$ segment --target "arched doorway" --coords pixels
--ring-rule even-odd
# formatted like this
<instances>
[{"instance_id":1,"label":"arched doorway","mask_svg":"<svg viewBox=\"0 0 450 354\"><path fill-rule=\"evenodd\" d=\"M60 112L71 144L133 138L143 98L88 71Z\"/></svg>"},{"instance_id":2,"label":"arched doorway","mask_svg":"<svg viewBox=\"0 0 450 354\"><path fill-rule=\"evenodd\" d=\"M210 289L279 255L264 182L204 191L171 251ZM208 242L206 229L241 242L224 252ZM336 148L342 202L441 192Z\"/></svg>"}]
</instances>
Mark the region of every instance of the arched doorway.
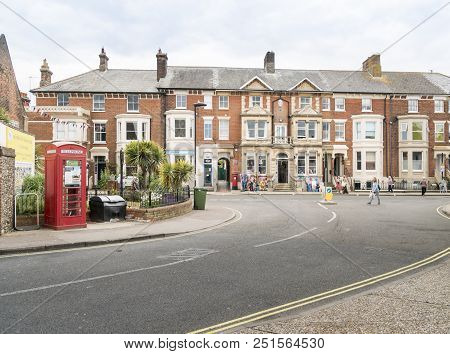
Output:
<instances>
[{"instance_id":1,"label":"arched doorway","mask_svg":"<svg viewBox=\"0 0 450 354\"><path fill-rule=\"evenodd\" d=\"M277 155L277 165L278 183L288 183L288 158L287 154L283 153L281 153Z\"/></svg>"},{"instance_id":2,"label":"arched doorway","mask_svg":"<svg viewBox=\"0 0 450 354\"><path fill-rule=\"evenodd\" d=\"M230 176L230 161L226 158L220 158L218 161L218 185L222 187L229 188Z\"/></svg>"}]
</instances>

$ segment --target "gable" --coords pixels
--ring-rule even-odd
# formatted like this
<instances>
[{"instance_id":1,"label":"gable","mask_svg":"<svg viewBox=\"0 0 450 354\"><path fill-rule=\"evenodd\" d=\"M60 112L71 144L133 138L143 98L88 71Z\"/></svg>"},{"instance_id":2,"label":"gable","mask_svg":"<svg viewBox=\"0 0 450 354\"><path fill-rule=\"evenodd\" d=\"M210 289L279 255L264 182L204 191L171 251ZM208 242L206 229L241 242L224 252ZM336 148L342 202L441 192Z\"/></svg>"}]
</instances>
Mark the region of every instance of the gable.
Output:
<instances>
[{"instance_id":1,"label":"gable","mask_svg":"<svg viewBox=\"0 0 450 354\"><path fill-rule=\"evenodd\" d=\"M306 92L315 91L321 91L321 89L311 81L309 79L305 78L288 90L304 91Z\"/></svg>"},{"instance_id":2,"label":"gable","mask_svg":"<svg viewBox=\"0 0 450 354\"><path fill-rule=\"evenodd\" d=\"M273 90L270 86L261 79L259 77L255 76L240 87L240 89L255 90Z\"/></svg>"}]
</instances>

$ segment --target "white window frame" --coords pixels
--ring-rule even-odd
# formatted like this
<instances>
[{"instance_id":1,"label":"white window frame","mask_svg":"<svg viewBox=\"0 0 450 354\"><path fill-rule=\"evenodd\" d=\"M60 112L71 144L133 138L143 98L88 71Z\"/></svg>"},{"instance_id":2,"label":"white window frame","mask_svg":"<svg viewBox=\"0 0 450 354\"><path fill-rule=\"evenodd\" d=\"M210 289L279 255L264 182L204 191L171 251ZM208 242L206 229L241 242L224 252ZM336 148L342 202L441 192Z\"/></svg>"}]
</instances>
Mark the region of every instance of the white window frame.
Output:
<instances>
[{"instance_id":1,"label":"white window frame","mask_svg":"<svg viewBox=\"0 0 450 354\"><path fill-rule=\"evenodd\" d=\"M411 127L412 125L412 136L411 134L412 141L424 141L424 126L423 122L419 122L415 121L417 122L412 122ZM421 134L421 139L414 139L414 132L419 132L419 130L414 130L414 125L416 124L420 124L421 128L420 132Z\"/></svg>"},{"instance_id":2,"label":"white window frame","mask_svg":"<svg viewBox=\"0 0 450 354\"><path fill-rule=\"evenodd\" d=\"M407 172L409 169L409 155L408 151L402 151L401 154L402 168L402 172ZM405 156L406 153L406 159L404 158ZM406 169L405 166L405 161L406 163Z\"/></svg>"},{"instance_id":3,"label":"white window frame","mask_svg":"<svg viewBox=\"0 0 450 354\"><path fill-rule=\"evenodd\" d=\"M297 139L305 139L307 138L308 130L307 122L304 120L298 120L297 123ZM300 128L299 126L301 122L302 123L304 124L304 127ZM303 131L305 133L302 135L300 135L299 131Z\"/></svg>"},{"instance_id":4,"label":"white window frame","mask_svg":"<svg viewBox=\"0 0 450 354\"><path fill-rule=\"evenodd\" d=\"M249 105L251 107L255 107L257 105L260 107L262 108L262 96L250 96ZM256 103L257 100L260 102L257 104Z\"/></svg>"},{"instance_id":5,"label":"white window frame","mask_svg":"<svg viewBox=\"0 0 450 354\"><path fill-rule=\"evenodd\" d=\"M213 119L211 118L204 118L204 140L212 140L213 138ZM206 133L208 131L209 131L209 135L208 137ZM207 130L207 126L209 126L209 127Z\"/></svg>"},{"instance_id":6,"label":"white window frame","mask_svg":"<svg viewBox=\"0 0 450 354\"><path fill-rule=\"evenodd\" d=\"M316 176L318 173L318 163L317 152L313 151L312 152L310 151L308 155L308 175L311 176ZM313 172L311 169L311 161L314 160L315 168L315 169Z\"/></svg>"},{"instance_id":7,"label":"white window frame","mask_svg":"<svg viewBox=\"0 0 450 354\"><path fill-rule=\"evenodd\" d=\"M312 97L310 96L300 96L299 100L299 104L300 108L301 109L305 108L309 106L310 108L312 105Z\"/></svg>"},{"instance_id":8,"label":"white window frame","mask_svg":"<svg viewBox=\"0 0 450 354\"><path fill-rule=\"evenodd\" d=\"M306 153L304 152L299 152L298 156L297 157L297 175L300 176L305 176L307 171L306 158ZM304 161L303 162L304 173L300 173L300 166L301 168L300 160Z\"/></svg>"},{"instance_id":9,"label":"white window frame","mask_svg":"<svg viewBox=\"0 0 450 354\"><path fill-rule=\"evenodd\" d=\"M343 97L336 97L335 100L335 111L340 112L344 112L345 110L345 98ZM339 107L342 106L342 108Z\"/></svg>"},{"instance_id":10,"label":"white window frame","mask_svg":"<svg viewBox=\"0 0 450 354\"><path fill-rule=\"evenodd\" d=\"M338 141L340 142L345 141L345 122L335 122L335 141L338 142ZM338 126L343 128L342 131L342 137L340 138L338 138Z\"/></svg>"},{"instance_id":11,"label":"white window frame","mask_svg":"<svg viewBox=\"0 0 450 354\"><path fill-rule=\"evenodd\" d=\"M362 112L372 112L372 99L370 98L362 98L361 100L362 108Z\"/></svg>"},{"instance_id":12,"label":"white window frame","mask_svg":"<svg viewBox=\"0 0 450 354\"><path fill-rule=\"evenodd\" d=\"M94 122L94 135L93 139L94 143L101 144L106 144L106 122ZM104 126L104 133L103 131L97 132L96 130L97 126ZM98 140L97 138L97 134L101 135L99 136L104 136L104 140Z\"/></svg>"},{"instance_id":13,"label":"white window frame","mask_svg":"<svg viewBox=\"0 0 450 354\"><path fill-rule=\"evenodd\" d=\"M377 169L377 155L376 151L366 151L365 154L365 171L376 171ZM373 169L369 169L367 164L369 163L367 162L372 162L374 163L374 167ZM373 160L369 160L368 157L369 154L373 154L374 158Z\"/></svg>"},{"instance_id":14,"label":"white window frame","mask_svg":"<svg viewBox=\"0 0 450 354\"><path fill-rule=\"evenodd\" d=\"M330 108L331 104L331 99L328 97L322 97L322 111L330 111L331 107Z\"/></svg>"},{"instance_id":15,"label":"white window frame","mask_svg":"<svg viewBox=\"0 0 450 354\"><path fill-rule=\"evenodd\" d=\"M177 94L176 97L176 109L187 109L187 95L185 94Z\"/></svg>"},{"instance_id":16,"label":"white window frame","mask_svg":"<svg viewBox=\"0 0 450 354\"><path fill-rule=\"evenodd\" d=\"M246 165L245 164L246 171L247 173L251 173L251 174L255 173L255 162L256 158L254 153L247 153L245 161ZM250 161L253 160L253 165L252 169L248 169L249 165L249 161Z\"/></svg>"},{"instance_id":17,"label":"white window frame","mask_svg":"<svg viewBox=\"0 0 450 354\"><path fill-rule=\"evenodd\" d=\"M185 118L174 118L174 138L177 139L186 139L187 137L187 119ZM177 136L177 130L181 130L184 129L184 135L182 136ZM179 122L184 121L184 128L177 127L177 124L178 120Z\"/></svg>"},{"instance_id":18,"label":"white window frame","mask_svg":"<svg viewBox=\"0 0 450 354\"><path fill-rule=\"evenodd\" d=\"M405 122L401 122L403 123L400 123L400 135L401 141L406 141L408 140L408 136L409 124ZM403 134L404 132L406 136L404 138Z\"/></svg>"},{"instance_id":19,"label":"white window frame","mask_svg":"<svg viewBox=\"0 0 450 354\"><path fill-rule=\"evenodd\" d=\"M408 113L418 113L419 111L419 100L417 99L408 99Z\"/></svg>"},{"instance_id":20,"label":"white window frame","mask_svg":"<svg viewBox=\"0 0 450 354\"><path fill-rule=\"evenodd\" d=\"M135 121L125 121L125 141L139 141L139 123L136 119ZM135 127L136 139L128 139L128 124L133 124Z\"/></svg>"},{"instance_id":21,"label":"white window frame","mask_svg":"<svg viewBox=\"0 0 450 354\"><path fill-rule=\"evenodd\" d=\"M330 122L326 121L327 122L323 121L322 124L322 140L325 141L330 141ZM327 126L327 129L325 129L325 126Z\"/></svg>"},{"instance_id":22,"label":"white window frame","mask_svg":"<svg viewBox=\"0 0 450 354\"><path fill-rule=\"evenodd\" d=\"M257 123L257 139L266 139L267 137L267 126L266 121L258 120ZM260 132L263 131L263 136L260 136ZM263 127L260 126L262 125Z\"/></svg>"},{"instance_id":23,"label":"white window frame","mask_svg":"<svg viewBox=\"0 0 450 354\"><path fill-rule=\"evenodd\" d=\"M69 93L58 93L57 96L57 106L68 106L69 104L70 99L69 97ZM62 97L62 98L60 101L60 97Z\"/></svg>"},{"instance_id":24,"label":"white window frame","mask_svg":"<svg viewBox=\"0 0 450 354\"><path fill-rule=\"evenodd\" d=\"M308 139L313 140L317 140L317 122L315 121L308 121L308 131L307 133ZM312 131L314 134L314 136L312 138L311 133ZM311 129L311 127L314 127L314 129Z\"/></svg>"},{"instance_id":25,"label":"white window frame","mask_svg":"<svg viewBox=\"0 0 450 354\"><path fill-rule=\"evenodd\" d=\"M362 151L356 151L356 158L355 156L356 164L356 171L362 171ZM359 169L358 166L358 162L359 164ZM359 154L359 159L358 157Z\"/></svg>"},{"instance_id":26,"label":"white window frame","mask_svg":"<svg viewBox=\"0 0 450 354\"><path fill-rule=\"evenodd\" d=\"M266 175L267 173L267 154L263 152L259 152L258 154L257 152L257 159L256 159L258 163L258 174L261 175ZM260 162L264 161L264 163L263 164ZM264 172L261 171L264 169Z\"/></svg>"},{"instance_id":27,"label":"white window frame","mask_svg":"<svg viewBox=\"0 0 450 354\"><path fill-rule=\"evenodd\" d=\"M362 122L360 121L356 122L355 123L355 135L357 141L361 140L362 134Z\"/></svg>"},{"instance_id":28,"label":"white window frame","mask_svg":"<svg viewBox=\"0 0 450 354\"><path fill-rule=\"evenodd\" d=\"M255 120L247 120L245 126L246 124L246 138L250 140L256 139L257 135L257 121ZM250 129L250 124L252 124L254 125L253 129ZM253 136L250 136L250 132L253 131Z\"/></svg>"},{"instance_id":29,"label":"white window frame","mask_svg":"<svg viewBox=\"0 0 450 354\"><path fill-rule=\"evenodd\" d=\"M445 113L445 108L444 99L436 99L434 102L434 113Z\"/></svg>"},{"instance_id":30,"label":"white window frame","mask_svg":"<svg viewBox=\"0 0 450 354\"><path fill-rule=\"evenodd\" d=\"M444 142L445 140L445 122L435 122L435 142ZM439 133L443 134L442 135L442 140L438 140L437 138L438 130L438 126L442 127L441 131Z\"/></svg>"},{"instance_id":31,"label":"white window frame","mask_svg":"<svg viewBox=\"0 0 450 354\"><path fill-rule=\"evenodd\" d=\"M422 172L423 170L423 161L424 155L423 151L413 151L412 154L412 167L414 172ZM420 169L415 169L414 162L416 161L420 161ZM420 154L421 158L420 160L414 160L414 154L416 153Z\"/></svg>"},{"instance_id":32,"label":"white window frame","mask_svg":"<svg viewBox=\"0 0 450 354\"><path fill-rule=\"evenodd\" d=\"M93 112L104 112L105 110L105 95L103 94L93 94Z\"/></svg>"},{"instance_id":33,"label":"white window frame","mask_svg":"<svg viewBox=\"0 0 450 354\"><path fill-rule=\"evenodd\" d=\"M66 131L64 122L59 121L61 122L55 122L55 140L65 140L66 138Z\"/></svg>"},{"instance_id":34,"label":"white window frame","mask_svg":"<svg viewBox=\"0 0 450 354\"><path fill-rule=\"evenodd\" d=\"M127 97L127 112L139 112L139 106L140 104L139 99L139 95L137 94L128 94ZM137 100L135 101L131 101L130 99L132 98L137 98ZM137 104L137 109L135 109L135 107ZM130 105L132 106L130 110Z\"/></svg>"},{"instance_id":35,"label":"white window frame","mask_svg":"<svg viewBox=\"0 0 450 354\"><path fill-rule=\"evenodd\" d=\"M376 140L377 134L377 122L375 121L366 121L365 123L364 136L365 140ZM373 129L373 137L368 137L367 133L368 131L368 124L373 124L374 128Z\"/></svg>"},{"instance_id":36,"label":"white window frame","mask_svg":"<svg viewBox=\"0 0 450 354\"><path fill-rule=\"evenodd\" d=\"M227 118L219 118L219 140L229 140L229 119Z\"/></svg>"},{"instance_id":37,"label":"white window frame","mask_svg":"<svg viewBox=\"0 0 450 354\"><path fill-rule=\"evenodd\" d=\"M205 94L204 97L204 103L207 105L203 108L206 109L213 109L213 98L212 94Z\"/></svg>"},{"instance_id":38,"label":"white window frame","mask_svg":"<svg viewBox=\"0 0 450 354\"><path fill-rule=\"evenodd\" d=\"M228 110L229 108L229 96L223 95L219 95L219 110Z\"/></svg>"}]
</instances>

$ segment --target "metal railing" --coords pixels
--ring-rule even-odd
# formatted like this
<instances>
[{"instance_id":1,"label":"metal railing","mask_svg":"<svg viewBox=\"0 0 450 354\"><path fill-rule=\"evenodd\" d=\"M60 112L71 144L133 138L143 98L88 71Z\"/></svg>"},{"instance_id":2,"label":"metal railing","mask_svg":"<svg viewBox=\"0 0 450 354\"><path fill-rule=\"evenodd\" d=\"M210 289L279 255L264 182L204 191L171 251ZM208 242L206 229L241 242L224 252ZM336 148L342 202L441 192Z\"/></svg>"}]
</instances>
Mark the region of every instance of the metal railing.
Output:
<instances>
[{"instance_id":1,"label":"metal railing","mask_svg":"<svg viewBox=\"0 0 450 354\"><path fill-rule=\"evenodd\" d=\"M28 229L39 228L40 224L40 215L44 210L44 196L38 193L20 193L15 195L14 202L14 225L15 229L20 230L24 230Z\"/></svg>"},{"instance_id":2,"label":"metal railing","mask_svg":"<svg viewBox=\"0 0 450 354\"><path fill-rule=\"evenodd\" d=\"M189 186L186 186L176 191L170 191L166 189L160 188L152 190L134 190L128 189L124 190L123 197L127 202L127 206L131 208L151 208L171 205L183 202L189 199L191 191ZM89 191L87 201L89 202L90 197L97 195L110 195L114 194L104 190L97 190L95 191Z\"/></svg>"}]
</instances>

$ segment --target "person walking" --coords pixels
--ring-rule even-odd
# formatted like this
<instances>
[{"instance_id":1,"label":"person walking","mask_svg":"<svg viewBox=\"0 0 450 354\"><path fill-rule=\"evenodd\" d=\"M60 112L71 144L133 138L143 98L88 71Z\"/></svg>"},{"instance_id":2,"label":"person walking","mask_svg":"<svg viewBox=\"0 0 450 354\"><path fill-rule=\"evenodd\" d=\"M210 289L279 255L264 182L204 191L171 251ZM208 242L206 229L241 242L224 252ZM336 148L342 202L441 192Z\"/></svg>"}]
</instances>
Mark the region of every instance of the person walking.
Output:
<instances>
[{"instance_id":1,"label":"person walking","mask_svg":"<svg viewBox=\"0 0 450 354\"><path fill-rule=\"evenodd\" d=\"M390 176L388 176L388 192L393 192L394 182L393 178Z\"/></svg>"},{"instance_id":2,"label":"person walking","mask_svg":"<svg viewBox=\"0 0 450 354\"><path fill-rule=\"evenodd\" d=\"M371 194L370 192L369 202L366 204L370 205L375 195L377 197L378 201L378 205L380 205L380 199L379 194L380 190L379 185L377 181L376 177L374 177L372 183Z\"/></svg>"},{"instance_id":3,"label":"person walking","mask_svg":"<svg viewBox=\"0 0 450 354\"><path fill-rule=\"evenodd\" d=\"M421 185L422 195L423 196L425 195L427 187L427 180L424 178L426 177L424 177L421 182L420 185Z\"/></svg>"}]
</instances>

